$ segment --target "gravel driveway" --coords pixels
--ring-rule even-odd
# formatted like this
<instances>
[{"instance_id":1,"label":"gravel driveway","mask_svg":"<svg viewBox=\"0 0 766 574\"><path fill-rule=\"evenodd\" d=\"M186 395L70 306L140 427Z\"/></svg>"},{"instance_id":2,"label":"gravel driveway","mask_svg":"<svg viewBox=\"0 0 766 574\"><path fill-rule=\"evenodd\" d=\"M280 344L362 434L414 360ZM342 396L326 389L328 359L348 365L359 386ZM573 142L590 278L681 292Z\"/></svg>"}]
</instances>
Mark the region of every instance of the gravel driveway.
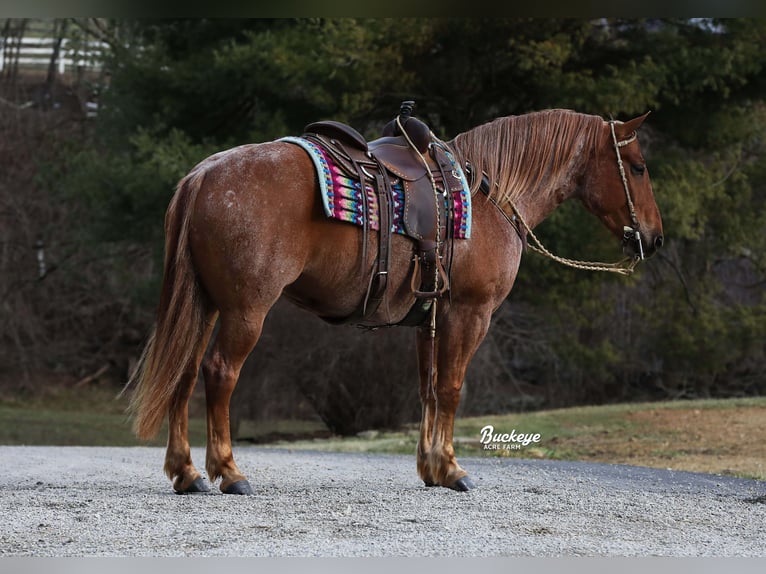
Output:
<instances>
[{"instance_id":1,"label":"gravel driveway","mask_svg":"<svg viewBox=\"0 0 766 574\"><path fill-rule=\"evenodd\" d=\"M612 556L765 556L766 482L625 466L491 458L460 459L479 488L466 494L423 486L416 474L414 456L340 454L244 447L234 449L240 468L248 474L257 494L247 497L225 496L217 492L187 496L176 496L162 473L164 448L47 447L0 447L0 555L5 556ZM204 462L204 450L192 449L195 462Z\"/></svg>"}]
</instances>

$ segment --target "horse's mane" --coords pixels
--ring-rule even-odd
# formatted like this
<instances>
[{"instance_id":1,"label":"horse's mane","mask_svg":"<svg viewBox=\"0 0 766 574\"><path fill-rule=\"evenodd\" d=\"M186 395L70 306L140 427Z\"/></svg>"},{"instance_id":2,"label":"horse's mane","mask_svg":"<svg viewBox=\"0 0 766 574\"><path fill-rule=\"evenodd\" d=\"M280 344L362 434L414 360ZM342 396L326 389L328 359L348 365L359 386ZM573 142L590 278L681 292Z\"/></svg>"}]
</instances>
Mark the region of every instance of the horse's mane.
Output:
<instances>
[{"instance_id":1,"label":"horse's mane","mask_svg":"<svg viewBox=\"0 0 766 574\"><path fill-rule=\"evenodd\" d=\"M552 194L566 182L575 168L588 158L595 150L603 123L601 117L577 113L569 110L553 109L516 116L502 117L458 135L449 143L461 164L470 163L473 176L470 192L474 193L480 188L482 172L488 176L491 188L490 195L498 203L503 205L510 201L515 201L526 193Z\"/></svg>"}]
</instances>

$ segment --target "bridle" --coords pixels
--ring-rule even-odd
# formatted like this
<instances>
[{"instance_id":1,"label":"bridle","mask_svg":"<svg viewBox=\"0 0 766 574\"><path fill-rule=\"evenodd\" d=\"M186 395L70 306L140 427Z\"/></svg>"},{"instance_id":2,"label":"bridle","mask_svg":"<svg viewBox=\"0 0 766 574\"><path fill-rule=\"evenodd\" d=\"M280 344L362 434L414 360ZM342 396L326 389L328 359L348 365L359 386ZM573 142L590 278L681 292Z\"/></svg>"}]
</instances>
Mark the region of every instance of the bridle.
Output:
<instances>
[{"instance_id":1,"label":"bridle","mask_svg":"<svg viewBox=\"0 0 766 574\"><path fill-rule=\"evenodd\" d=\"M623 242L627 242L633 240L637 243L639 251L638 257L643 261L645 257L640 232L640 227L631 195L620 152L620 148L626 146L638 138L635 130L626 140L617 141L615 130L615 120L609 121L611 135L616 154L617 163L627 201L632 227L624 226Z\"/></svg>"},{"instance_id":2,"label":"bridle","mask_svg":"<svg viewBox=\"0 0 766 574\"><path fill-rule=\"evenodd\" d=\"M579 261L558 256L552 253L541 243L514 204L510 202L512 217L495 201L491 193L489 179L486 173L482 173L482 180L480 188L500 212L503 217L515 228L521 238L523 246L527 246L527 234L532 241L528 247L549 258L566 266L583 270L613 272L624 275L632 274L638 262L645 259L640 232L640 227L621 157L620 148L624 147L637 139L637 131L632 132L626 139L618 141L615 132L615 120L609 121L611 135L616 155L618 167L626 196L632 227L624 226L623 243L634 239L637 243L639 252L636 256L613 263ZM470 162L466 162L465 170L469 177L474 177Z\"/></svg>"}]
</instances>

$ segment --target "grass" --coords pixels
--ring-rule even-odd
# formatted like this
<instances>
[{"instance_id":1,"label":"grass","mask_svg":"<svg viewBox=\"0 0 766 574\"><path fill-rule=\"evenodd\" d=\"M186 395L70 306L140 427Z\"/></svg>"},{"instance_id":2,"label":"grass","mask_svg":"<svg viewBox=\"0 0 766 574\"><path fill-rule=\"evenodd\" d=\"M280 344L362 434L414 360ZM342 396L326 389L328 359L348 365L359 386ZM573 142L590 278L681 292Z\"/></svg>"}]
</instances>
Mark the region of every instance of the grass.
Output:
<instances>
[{"instance_id":1,"label":"grass","mask_svg":"<svg viewBox=\"0 0 766 574\"><path fill-rule=\"evenodd\" d=\"M677 402L643 403L571 408L518 414L457 419L455 427L455 448L457 456L503 456L615 463L713 473L766 480L766 397L758 398L702 400ZM346 439L327 439L278 443L274 445L296 449L309 449L351 452L413 453L418 439L417 427L413 426L402 432L369 433L365 436ZM492 424L496 433L541 434L540 442L514 449L486 450L481 442L481 428Z\"/></svg>"},{"instance_id":2,"label":"grass","mask_svg":"<svg viewBox=\"0 0 766 574\"><path fill-rule=\"evenodd\" d=\"M127 414L128 397L118 396L119 390L112 386L93 386L80 389L61 386L51 386L23 396L0 396L0 445L44 445L131 446L165 446L167 438L167 425L165 424L156 438L148 442L139 440L132 433L130 420ZM326 429L321 423L295 420L277 421L241 421L238 436L246 437L249 442L261 442L289 436L295 437L315 435ZM206 430L204 400L203 395L195 395L190 404L189 441L192 446L204 446L206 442Z\"/></svg>"},{"instance_id":3,"label":"grass","mask_svg":"<svg viewBox=\"0 0 766 574\"><path fill-rule=\"evenodd\" d=\"M618 463L766 479L766 397L756 398L629 404L573 408L527 413L457 419L455 429L455 448L458 456L505 456ZM133 437L125 410L128 400L116 397L115 389L95 386L87 389L52 388L28 397L0 397L0 444L108 445L125 446L144 444ZM238 434L252 442L268 442L272 447L337 451L414 454L418 437L417 424L398 432L369 431L356 437L294 440L295 438L328 434L320 422L289 421L241 421ZM514 449L502 447L489 451L480 441L482 428L491 424L497 433L540 433L540 441ZM190 424L190 442L197 446L205 445L205 426L203 418L193 414L205 412L199 403L193 406ZM164 445L166 432L162 432L150 445Z\"/></svg>"}]
</instances>

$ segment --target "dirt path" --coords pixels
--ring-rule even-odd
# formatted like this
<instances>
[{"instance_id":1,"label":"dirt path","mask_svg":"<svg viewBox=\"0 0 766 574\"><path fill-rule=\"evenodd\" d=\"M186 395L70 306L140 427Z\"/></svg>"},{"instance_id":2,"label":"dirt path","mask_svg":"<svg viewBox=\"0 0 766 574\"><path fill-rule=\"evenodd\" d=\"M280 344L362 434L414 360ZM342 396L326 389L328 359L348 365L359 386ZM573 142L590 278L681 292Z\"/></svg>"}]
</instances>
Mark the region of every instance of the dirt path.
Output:
<instances>
[{"instance_id":1,"label":"dirt path","mask_svg":"<svg viewBox=\"0 0 766 574\"><path fill-rule=\"evenodd\" d=\"M766 482L623 466L510 459L469 459L462 461L480 487L468 494L421 486L411 456L361 455L237 448L238 465L250 476L257 493L249 498L219 495L174 496L162 472L163 448L41 447L0 447L0 556L212 556L642 556L764 556L763 525L766 521ZM194 449L195 460L204 461L204 452Z\"/></svg>"}]
</instances>

